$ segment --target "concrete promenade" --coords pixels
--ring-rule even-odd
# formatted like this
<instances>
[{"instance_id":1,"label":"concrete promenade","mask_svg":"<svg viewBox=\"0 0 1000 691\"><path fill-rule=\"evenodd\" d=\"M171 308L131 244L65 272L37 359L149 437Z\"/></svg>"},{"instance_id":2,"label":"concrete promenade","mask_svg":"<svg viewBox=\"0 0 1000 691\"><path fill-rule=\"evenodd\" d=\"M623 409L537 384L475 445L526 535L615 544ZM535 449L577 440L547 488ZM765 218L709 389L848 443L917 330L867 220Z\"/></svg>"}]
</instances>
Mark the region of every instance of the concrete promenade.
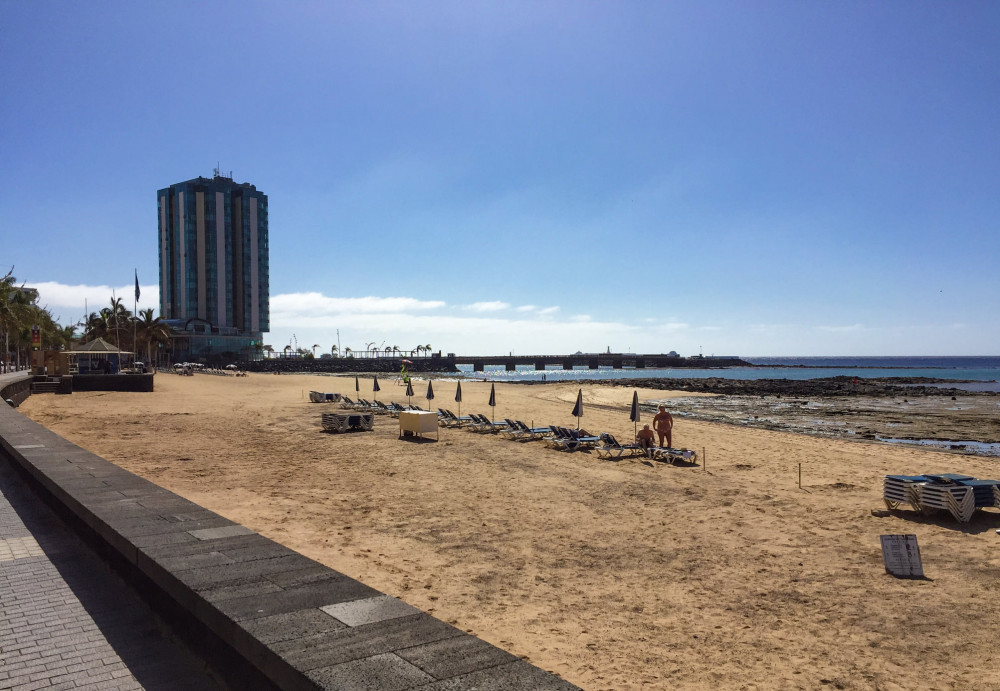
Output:
<instances>
[{"instance_id":1,"label":"concrete promenade","mask_svg":"<svg viewBox=\"0 0 1000 691\"><path fill-rule=\"evenodd\" d=\"M400 691L521 690L569 691L577 687L504 651L164 489L74 445L5 405L0 407L0 617L0 688L128 688L213 689L213 677L233 689ZM195 655L172 642L175 634ZM86 550L77 535L100 556ZM51 509L74 530L57 520Z\"/></svg>"},{"instance_id":2,"label":"concrete promenade","mask_svg":"<svg viewBox=\"0 0 1000 691\"><path fill-rule=\"evenodd\" d=\"M0 688L21 691L36 689L215 689L220 688L205 670L205 665L165 632L161 622L127 585L44 504L6 458L0 457Z\"/></svg>"}]
</instances>

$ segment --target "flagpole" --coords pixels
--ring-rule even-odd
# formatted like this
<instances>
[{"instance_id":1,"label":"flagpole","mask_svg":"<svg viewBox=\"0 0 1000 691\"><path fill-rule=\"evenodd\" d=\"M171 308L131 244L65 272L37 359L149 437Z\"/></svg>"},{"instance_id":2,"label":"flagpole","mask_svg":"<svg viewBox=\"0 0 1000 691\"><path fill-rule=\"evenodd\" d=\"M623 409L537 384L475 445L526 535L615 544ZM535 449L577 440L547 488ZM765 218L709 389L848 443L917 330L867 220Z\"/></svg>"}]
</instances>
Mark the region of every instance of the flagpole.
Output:
<instances>
[{"instance_id":1,"label":"flagpole","mask_svg":"<svg viewBox=\"0 0 1000 691\"><path fill-rule=\"evenodd\" d=\"M139 289L137 275L137 268L135 271L135 283L136 287L135 291L133 315L132 319L133 323L133 360L132 364L133 368L136 366L137 344L137 302L139 295Z\"/></svg>"}]
</instances>

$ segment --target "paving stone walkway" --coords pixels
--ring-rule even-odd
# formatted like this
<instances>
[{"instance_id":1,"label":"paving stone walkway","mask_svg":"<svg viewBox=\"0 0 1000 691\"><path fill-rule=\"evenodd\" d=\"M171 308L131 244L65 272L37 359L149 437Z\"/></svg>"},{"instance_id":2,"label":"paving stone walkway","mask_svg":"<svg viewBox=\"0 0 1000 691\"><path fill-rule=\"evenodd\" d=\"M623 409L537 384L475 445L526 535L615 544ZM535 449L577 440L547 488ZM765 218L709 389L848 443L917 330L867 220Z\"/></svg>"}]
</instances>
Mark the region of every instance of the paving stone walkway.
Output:
<instances>
[{"instance_id":1,"label":"paving stone walkway","mask_svg":"<svg viewBox=\"0 0 1000 691\"><path fill-rule=\"evenodd\" d=\"M140 598L39 499L7 459L0 455L0 689L27 691L38 689L188 689L196 691L221 688L205 671L204 664L173 639Z\"/></svg>"}]
</instances>

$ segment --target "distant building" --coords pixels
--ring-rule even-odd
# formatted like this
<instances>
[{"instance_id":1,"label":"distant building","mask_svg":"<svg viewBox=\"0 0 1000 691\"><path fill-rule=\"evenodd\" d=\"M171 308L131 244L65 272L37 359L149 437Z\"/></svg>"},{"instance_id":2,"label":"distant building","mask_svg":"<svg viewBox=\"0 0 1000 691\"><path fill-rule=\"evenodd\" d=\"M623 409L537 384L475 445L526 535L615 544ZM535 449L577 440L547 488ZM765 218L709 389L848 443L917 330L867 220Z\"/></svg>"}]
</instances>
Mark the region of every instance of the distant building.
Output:
<instances>
[{"instance_id":1,"label":"distant building","mask_svg":"<svg viewBox=\"0 0 1000 691\"><path fill-rule=\"evenodd\" d=\"M216 170L213 179L200 177L159 190L157 194L159 227L160 313L171 328L171 357L175 362L188 361L214 362L229 359L255 359L261 355L263 333L269 331L268 197L249 183L236 183Z\"/></svg>"}]
</instances>

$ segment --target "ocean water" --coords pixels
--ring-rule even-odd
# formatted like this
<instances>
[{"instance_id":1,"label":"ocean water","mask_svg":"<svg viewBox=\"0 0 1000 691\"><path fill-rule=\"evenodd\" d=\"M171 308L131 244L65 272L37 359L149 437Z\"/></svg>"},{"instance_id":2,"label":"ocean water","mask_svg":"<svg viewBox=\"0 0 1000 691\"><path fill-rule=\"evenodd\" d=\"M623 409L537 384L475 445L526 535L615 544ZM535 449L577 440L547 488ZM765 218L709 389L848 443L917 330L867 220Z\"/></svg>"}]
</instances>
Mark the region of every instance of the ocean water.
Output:
<instances>
[{"instance_id":1,"label":"ocean water","mask_svg":"<svg viewBox=\"0 0 1000 691\"><path fill-rule=\"evenodd\" d=\"M801 380L839 376L864 378L901 377L925 377L976 382L956 387L982 391L1000 391L1000 357L957 357L768 357L742 358L755 366L749 367L712 368L703 369L681 368L670 369L600 368L596 370L580 367L569 370L553 367L537 371L531 366L519 366L515 372L507 372L503 366L488 367L482 372L474 372L471 365L459 365L460 378L486 379L498 381L569 381L602 379L669 378L784 379Z\"/></svg>"}]
</instances>

